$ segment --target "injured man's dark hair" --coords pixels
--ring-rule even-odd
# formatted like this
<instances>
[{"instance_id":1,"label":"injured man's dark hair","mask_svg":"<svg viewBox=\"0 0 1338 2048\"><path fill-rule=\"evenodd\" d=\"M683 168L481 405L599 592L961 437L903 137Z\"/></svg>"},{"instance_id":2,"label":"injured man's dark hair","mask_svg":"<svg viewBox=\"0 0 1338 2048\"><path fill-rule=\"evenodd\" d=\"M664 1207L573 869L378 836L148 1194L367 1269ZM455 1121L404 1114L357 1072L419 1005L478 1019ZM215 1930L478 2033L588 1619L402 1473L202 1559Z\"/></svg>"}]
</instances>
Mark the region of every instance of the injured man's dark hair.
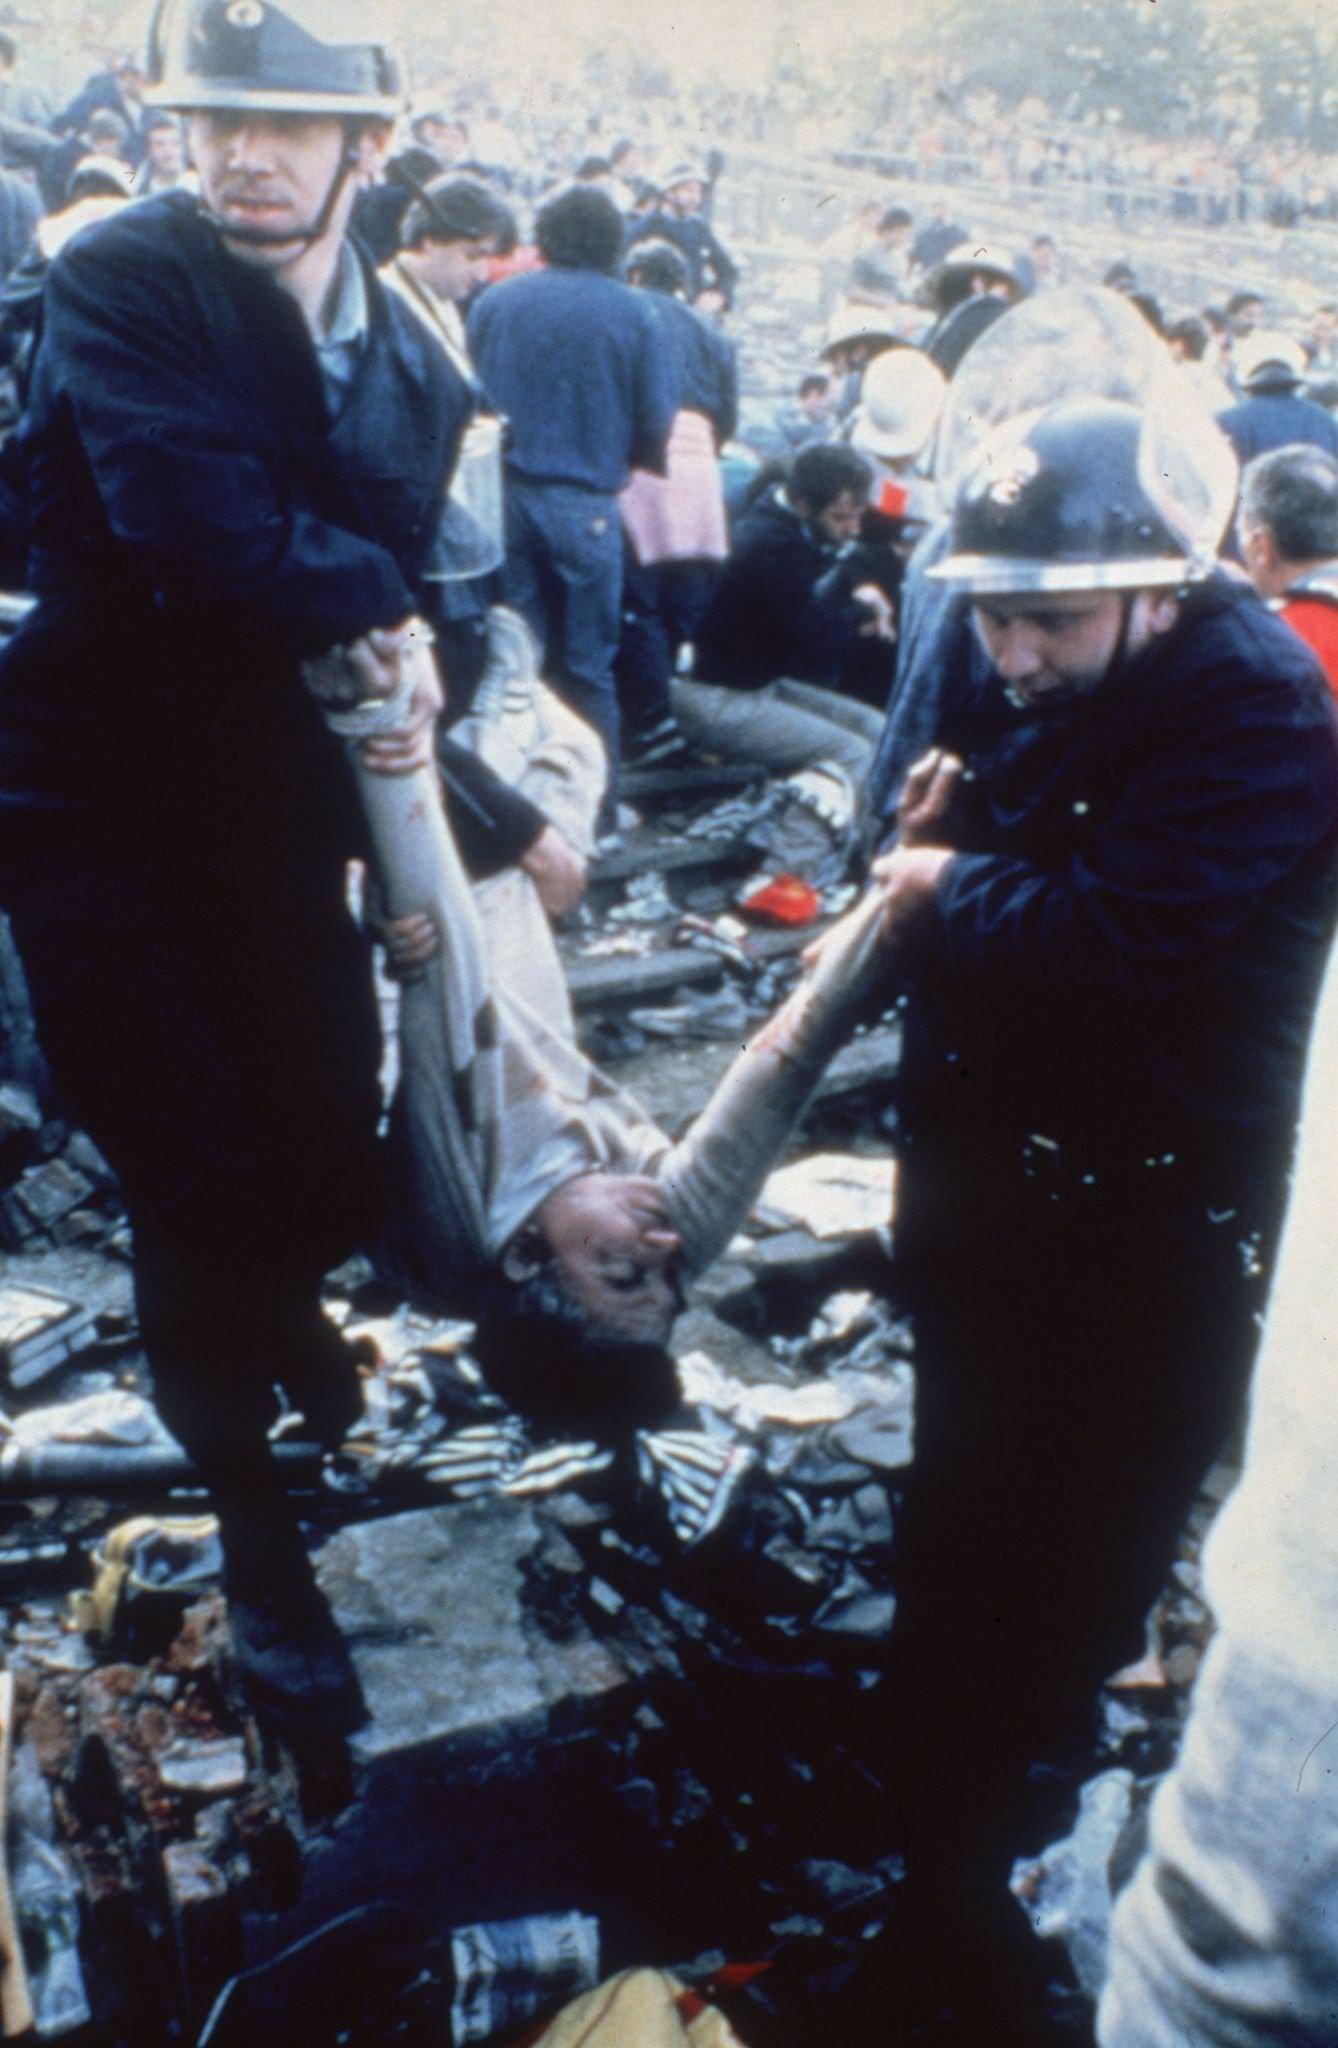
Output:
<instances>
[{"instance_id":1,"label":"injured man's dark hair","mask_svg":"<svg viewBox=\"0 0 1338 2048\"><path fill-rule=\"evenodd\" d=\"M666 1427L683 1407L674 1362L663 1345L620 1338L592 1327L583 1307L569 1295L551 1258L519 1281L510 1281L498 1272L480 1287L473 1309L478 1326L472 1352L491 1390L537 1429L555 1434L603 1437Z\"/></svg>"}]
</instances>

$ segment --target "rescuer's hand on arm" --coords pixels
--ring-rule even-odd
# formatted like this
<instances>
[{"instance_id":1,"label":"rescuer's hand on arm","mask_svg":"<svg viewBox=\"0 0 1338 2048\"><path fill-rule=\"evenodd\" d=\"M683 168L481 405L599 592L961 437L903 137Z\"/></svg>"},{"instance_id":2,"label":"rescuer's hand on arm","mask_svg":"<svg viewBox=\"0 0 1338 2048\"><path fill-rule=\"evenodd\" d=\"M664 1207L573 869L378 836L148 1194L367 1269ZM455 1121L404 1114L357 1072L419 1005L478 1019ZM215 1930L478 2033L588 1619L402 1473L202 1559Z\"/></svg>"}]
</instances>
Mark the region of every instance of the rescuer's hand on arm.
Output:
<instances>
[{"instance_id":1,"label":"rescuer's hand on arm","mask_svg":"<svg viewBox=\"0 0 1338 2048\"><path fill-rule=\"evenodd\" d=\"M586 862L560 831L547 824L518 863L533 880L541 904L550 915L557 915L573 909L580 903L585 892L587 877Z\"/></svg>"},{"instance_id":2,"label":"rescuer's hand on arm","mask_svg":"<svg viewBox=\"0 0 1338 2048\"><path fill-rule=\"evenodd\" d=\"M380 665L393 657L395 680L390 693L404 689L407 693L403 719L392 731L362 740L359 751L364 766L376 774L399 775L434 765L435 724L445 705L445 696L429 630L413 618L391 632L368 634L362 644L372 662Z\"/></svg>"},{"instance_id":3,"label":"rescuer's hand on arm","mask_svg":"<svg viewBox=\"0 0 1338 2048\"><path fill-rule=\"evenodd\" d=\"M874 862L872 870L873 883L883 900L882 933L885 945L896 946L925 922L934 905L939 879L945 866L954 857L952 849L939 846L898 847Z\"/></svg>"},{"instance_id":4,"label":"rescuer's hand on arm","mask_svg":"<svg viewBox=\"0 0 1338 2048\"><path fill-rule=\"evenodd\" d=\"M803 951L802 962L807 973L814 974L826 959L845 950L865 919L870 895L880 897L882 906L880 921L882 944L893 949L924 924L933 908L939 877L954 851L946 847L898 848L873 864L869 893L860 902Z\"/></svg>"},{"instance_id":5,"label":"rescuer's hand on arm","mask_svg":"<svg viewBox=\"0 0 1338 2048\"><path fill-rule=\"evenodd\" d=\"M404 774L432 764L435 723L446 701L428 628L412 617L393 629L378 628L303 664L304 683L327 711L345 712L402 694L404 710L392 730L360 740L362 764L377 774Z\"/></svg>"},{"instance_id":6,"label":"rescuer's hand on arm","mask_svg":"<svg viewBox=\"0 0 1338 2048\"><path fill-rule=\"evenodd\" d=\"M390 697L399 679L399 647L395 632L377 628L353 642L331 648L324 654L303 663L304 684L327 710L347 710L369 699Z\"/></svg>"}]
</instances>

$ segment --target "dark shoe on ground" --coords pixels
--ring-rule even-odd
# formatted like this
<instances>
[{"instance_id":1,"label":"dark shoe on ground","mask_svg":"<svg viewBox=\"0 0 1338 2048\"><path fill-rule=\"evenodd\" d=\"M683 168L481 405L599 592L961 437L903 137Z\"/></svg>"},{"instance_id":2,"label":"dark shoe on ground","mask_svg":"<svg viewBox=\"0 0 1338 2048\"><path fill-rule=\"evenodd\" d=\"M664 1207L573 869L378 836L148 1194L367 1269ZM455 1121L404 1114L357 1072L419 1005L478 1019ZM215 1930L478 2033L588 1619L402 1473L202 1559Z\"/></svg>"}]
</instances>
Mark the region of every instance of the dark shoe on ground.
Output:
<instances>
[{"instance_id":1,"label":"dark shoe on ground","mask_svg":"<svg viewBox=\"0 0 1338 2048\"><path fill-rule=\"evenodd\" d=\"M630 768L670 768L685 767L697 763L700 757L673 717L669 716L640 732L630 735L624 743L624 760Z\"/></svg>"},{"instance_id":2,"label":"dark shoe on ground","mask_svg":"<svg viewBox=\"0 0 1338 2048\"><path fill-rule=\"evenodd\" d=\"M258 1718L282 1739L310 1733L314 1727L340 1738L366 1723L367 1709L349 1652L318 1585L295 1515L286 1501L258 1497L248 1503L232 1501L219 1509L224 1551L223 1582L236 1661L246 1695Z\"/></svg>"}]
</instances>

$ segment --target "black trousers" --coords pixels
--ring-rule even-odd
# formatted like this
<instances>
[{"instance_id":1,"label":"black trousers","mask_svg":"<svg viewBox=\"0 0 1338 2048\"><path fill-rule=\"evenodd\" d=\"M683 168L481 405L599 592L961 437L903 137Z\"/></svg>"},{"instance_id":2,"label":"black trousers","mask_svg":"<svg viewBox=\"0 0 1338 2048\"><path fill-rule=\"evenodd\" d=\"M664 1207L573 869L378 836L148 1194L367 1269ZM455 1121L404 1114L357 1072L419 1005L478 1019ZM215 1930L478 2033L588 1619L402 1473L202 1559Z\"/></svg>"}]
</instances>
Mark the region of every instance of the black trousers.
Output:
<instances>
[{"instance_id":1,"label":"black trousers","mask_svg":"<svg viewBox=\"0 0 1338 2048\"><path fill-rule=\"evenodd\" d=\"M356 1413L356 1384L345 1348L318 1309L321 1278L375 1223L379 1207L378 1030L365 945L344 908L342 863L280 846L268 867L253 843L231 859L225 847L198 852L182 836L153 848L132 832L85 837L13 897L9 907L44 1049L69 1114L91 1133L121 1178L133 1228L138 1311L162 1417L210 1477L229 1482L252 1471L280 1382L319 1425Z\"/></svg>"},{"instance_id":2,"label":"black trousers","mask_svg":"<svg viewBox=\"0 0 1338 2048\"><path fill-rule=\"evenodd\" d=\"M1213 1223L1203 1202L1169 1203L1151 1186L1144 1201L1078 1191L1055 1200L1017 1175L1005 1179L970 1154L909 1156L902 1164L896 1223L898 1249L916 1332L915 1454L896 1540L897 1609L889 1655L885 1775L897 1804L913 1901L927 1931L947 1930L957 1977L970 1970L972 1924L985 1930L1017 1917L1004 1892L1010 1865L1054 1819L1038 1813L1028 1768L1086 1731L1100 1681L1141 1651L1144 1616L1164 1581L1198 1481L1241 1413L1274 1234L1270 1222L1246 1249L1247 1223L1240 1214Z\"/></svg>"},{"instance_id":3,"label":"black trousers","mask_svg":"<svg viewBox=\"0 0 1338 2048\"><path fill-rule=\"evenodd\" d=\"M669 561L647 566L638 562L629 544L625 549L621 636L614 670L625 729L632 738L650 729L671 714L669 688L678 651L684 643L694 640L722 567L714 560Z\"/></svg>"}]
</instances>

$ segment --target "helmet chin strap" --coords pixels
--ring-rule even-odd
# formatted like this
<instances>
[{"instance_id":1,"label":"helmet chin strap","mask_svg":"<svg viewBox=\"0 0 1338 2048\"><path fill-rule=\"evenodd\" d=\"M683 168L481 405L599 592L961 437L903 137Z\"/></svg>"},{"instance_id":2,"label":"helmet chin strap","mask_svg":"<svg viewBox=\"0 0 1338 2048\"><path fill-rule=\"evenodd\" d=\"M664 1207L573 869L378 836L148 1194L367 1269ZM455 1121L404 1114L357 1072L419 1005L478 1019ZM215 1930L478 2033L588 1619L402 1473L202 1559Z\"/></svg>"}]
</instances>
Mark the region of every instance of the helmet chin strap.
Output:
<instances>
[{"instance_id":1,"label":"helmet chin strap","mask_svg":"<svg viewBox=\"0 0 1338 2048\"><path fill-rule=\"evenodd\" d=\"M1125 666L1128 659L1134 606L1138 595L1137 591L1127 590L1120 593L1121 611L1120 627L1115 646L1097 685L1098 690L1103 690Z\"/></svg>"},{"instance_id":2,"label":"helmet chin strap","mask_svg":"<svg viewBox=\"0 0 1338 2048\"><path fill-rule=\"evenodd\" d=\"M279 247L299 244L308 248L323 239L329 229L346 181L358 165L358 153L351 124L344 122L345 139L336 168L314 223L304 228L281 230L261 226L230 223L211 210L206 209L210 221L226 240L256 247Z\"/></svg>"}]
</instances>

